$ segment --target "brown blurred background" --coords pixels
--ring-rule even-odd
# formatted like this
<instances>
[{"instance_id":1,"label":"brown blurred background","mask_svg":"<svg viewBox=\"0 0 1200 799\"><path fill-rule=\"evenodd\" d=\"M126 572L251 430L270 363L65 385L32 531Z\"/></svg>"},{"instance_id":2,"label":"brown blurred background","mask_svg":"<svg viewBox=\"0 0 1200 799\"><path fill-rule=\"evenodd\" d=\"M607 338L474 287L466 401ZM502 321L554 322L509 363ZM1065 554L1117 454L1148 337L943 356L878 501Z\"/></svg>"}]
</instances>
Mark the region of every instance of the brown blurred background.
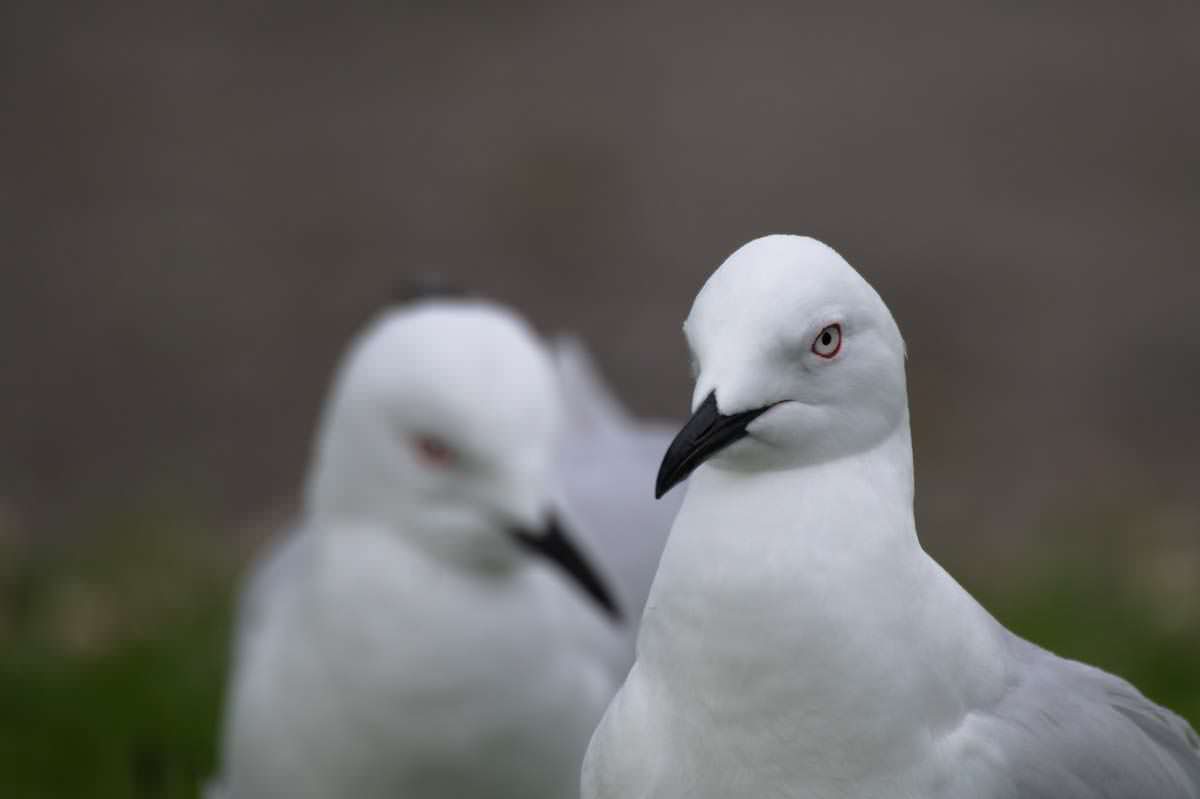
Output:
<instances>
[{"instance_id":1,"label":"brown blurred background","mask_svg":"<svg viewBox=\"0 0 1200 799\"><path fill-rule=\"evenodd\" d=\"M152 502L205 520L206 542L293 501L327 378L345 339L411 275L431 271L520 308L543 330L581 333L629 405L642 414L682 416L690 393L679 325L700 283L738 244L766 232L808 232L836 246L886 297L908 338L921 530L929 548L970 574L1100 549L1148 585L1176 585L1163 606L1200 606L1200 401L1200 102L1200 5L1185 3L737 4L342 3L335 9L308 3L69 5L10 2L0 12L0 213L4 259L0 282L0 500L10 540L86 544L112 527L96 522Z\"/></svg>"},{"instance_id":2,"label":"brown blurred background","mask_svg":"<svg viewBox=\"0 0 1200 799\"><path fill-rule=\"evenodd\" d=\"M702 279L739 243L766 232L810 232L839 248L886 296L907 335L925 525L960 536L1001 516L1018 528L1057 503L1170 500L1195 506L1200 449L1200 272L1192 255L1200 249L1200 6L1177 4L949 4L940 8L793 4L789 7L487 5L246 3L211 9L152 4L106 8L13 4L4 9L3 272L1 286L0 492L9 511L34 530L160 490L187 494L225 514L249 513L295 490L328 373L347 336L408 276L430 269L519 307L544 329L580 332L631 405L644 414L682 414L689 396L679 325Z\"/></svg>"},{"instance_id":3,"label":"brown blurred background","mask_svg":"<svg viewBox=\"0 0 1200 799\"><path fill-rule=\"evenodd\" d=\"M251 512L295 490L328 372L345 339L408 275L433 269L520 308L545 330L579 331L635 410L680 415L689 397L679 325L702 279L739 243L766 232L810 232L839 248L886 296L907 335L925 526L963 536L1003 515L1018 528L1049 507L1091 499L1196 503L1200 383L1200 223L1200 7L1179 3L961 4L890 11L888 6L594 6L347 3L339 11L302 3L108 7L8 4L3 12L3 269L1 287L0 489L7 509L31 529L78 522L96 508L137 501L148 491L190 492L225 515Z\"/></svg>"}]
</instances>

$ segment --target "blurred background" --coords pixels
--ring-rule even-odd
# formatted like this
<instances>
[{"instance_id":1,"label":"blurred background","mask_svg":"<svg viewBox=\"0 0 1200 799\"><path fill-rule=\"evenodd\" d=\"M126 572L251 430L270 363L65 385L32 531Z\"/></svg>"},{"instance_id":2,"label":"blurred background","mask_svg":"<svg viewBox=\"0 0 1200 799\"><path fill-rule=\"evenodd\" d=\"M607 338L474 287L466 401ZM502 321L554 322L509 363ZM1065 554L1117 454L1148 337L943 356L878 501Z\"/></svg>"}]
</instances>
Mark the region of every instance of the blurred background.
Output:
<instances>
[{"instance_id":1,"label":"blurred background","mask_svg":"<svg viewBox=\"0 0 1200 799\"><path fill-rule=\"evenodd\" d=\"M924 545L1009 625L1040 643L1115 671L1200 725L1200 273L1193 255L1200 250L1200 5L1185 1L1135 3L753 4L340 3L122 4L7 3L0 7L0 364L0 791L6 796L189 796L213 764L235 577L259 544L295 507L316 415L335 361L349 336L411 276L431 271L521 309L542 331L580 333L629 406L640 414L683 418L690 393L680 324L700 283L737 245L766 232L811 233L838 248L885 296L907 337L921 528Z\"/></svg>"}]
</instances>

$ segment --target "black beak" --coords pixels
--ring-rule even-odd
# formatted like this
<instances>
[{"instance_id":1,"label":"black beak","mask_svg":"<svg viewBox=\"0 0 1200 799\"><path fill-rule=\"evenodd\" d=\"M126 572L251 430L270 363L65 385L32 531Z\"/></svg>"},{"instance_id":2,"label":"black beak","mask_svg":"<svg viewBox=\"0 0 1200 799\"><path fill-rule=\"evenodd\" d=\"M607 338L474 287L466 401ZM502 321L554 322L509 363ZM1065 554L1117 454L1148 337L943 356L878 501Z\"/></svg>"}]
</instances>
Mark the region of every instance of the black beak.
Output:
<instances>
[{"instance_id":1,"label":"black beak","mask_svg":"<svg viewBox=\"0 0 1200 799\"><path fill-rule=\"evenodd\" d=\"M575 581L584 592L598 604L613 621L621 622L622 614L612 594L597 571L593 569L577 548L563 532L556 517L551 517L542 531L535 533L519 529L510 530L512 537L527 551L545 558L554 563Z\"/></svg>"},{"instance_id":2,"label":"black beak","mask_svg":"<svg viewBox=\"0 0 1200 799\"><path fill-rule=\"evenodd\" d=\"M673 487L688 477L697 467L714 454L747 435L746 427L772 406L767 406L727 416L719 413L715 391L710 393L669 446L658 472L655 491L656 498L660 498Z\"/></svg>"}]
</instances>

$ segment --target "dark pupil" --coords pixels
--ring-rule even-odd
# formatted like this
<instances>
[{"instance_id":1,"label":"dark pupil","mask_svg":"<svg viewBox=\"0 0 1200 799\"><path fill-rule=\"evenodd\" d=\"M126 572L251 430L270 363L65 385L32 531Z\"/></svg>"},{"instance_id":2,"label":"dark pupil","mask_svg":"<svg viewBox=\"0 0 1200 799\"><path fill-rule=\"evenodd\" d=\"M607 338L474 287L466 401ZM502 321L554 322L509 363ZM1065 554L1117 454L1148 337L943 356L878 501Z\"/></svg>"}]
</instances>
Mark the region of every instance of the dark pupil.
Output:
<instances>
[{"instance_id":1,"label":"dark pupil","mask_svg":"<svg viewBox=\"0 0 1200 799\"><path fill-rule=\"evenodd\" d=\"M832 337L829 331L825 331L822 335L821 340L823 345L827 346L831 344Z\"/></svg>"}]
</instances>

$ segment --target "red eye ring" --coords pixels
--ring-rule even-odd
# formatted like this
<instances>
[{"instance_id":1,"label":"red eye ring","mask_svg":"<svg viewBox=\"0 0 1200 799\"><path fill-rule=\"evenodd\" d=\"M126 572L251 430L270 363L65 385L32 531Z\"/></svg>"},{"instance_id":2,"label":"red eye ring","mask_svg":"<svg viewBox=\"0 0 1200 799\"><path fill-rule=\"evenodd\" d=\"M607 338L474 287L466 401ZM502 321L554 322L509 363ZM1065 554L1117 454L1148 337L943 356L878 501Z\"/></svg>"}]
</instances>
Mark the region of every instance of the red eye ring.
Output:
<instances>
[{"instance_id":1,"label":"red eye ring","mask_svg":"<svg viewBox=\"0 0 1200 799\"><path fill-rule=\"evenodd\" d=\"M413 442L415 449L422 460L429 465L443 467L450 465L455 459L455 452L442 440L433 435L422 434L414 437Z\"/></svg>"},{"instance_id":2,"label":"red eye ring","mask_svg":"<svg viewBox=\"0 0 1200 799\"><path fill-rule=\"evenodd\" d=\"M811 349L813 353L824 359L832 359L840 352L843 338L842 329L840 323L833 323L822 329L814 340Z\"/></svg>"}]
</instances>

